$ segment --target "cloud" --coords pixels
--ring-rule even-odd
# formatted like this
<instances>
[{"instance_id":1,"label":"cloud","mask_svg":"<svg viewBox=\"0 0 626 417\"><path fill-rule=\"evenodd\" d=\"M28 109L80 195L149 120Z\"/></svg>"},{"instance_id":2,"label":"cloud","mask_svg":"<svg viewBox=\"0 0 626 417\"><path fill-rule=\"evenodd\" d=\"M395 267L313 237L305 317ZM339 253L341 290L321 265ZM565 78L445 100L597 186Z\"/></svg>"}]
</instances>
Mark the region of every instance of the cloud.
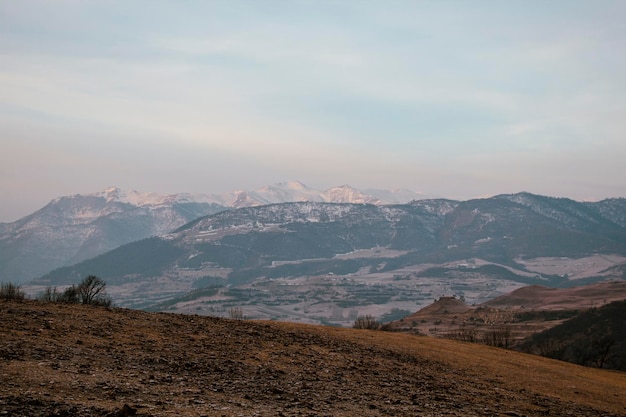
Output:
<instances>
[{"instance_id":1,"label":"cloud","mask_svg":"<svg viewBox=\"0 0 626 417\"><path fill-rule=\"evenodd\" d=\"M626 8L623 2L606 1L600 6L587 2L557 1L531 7L527 3L395 2L382 6L375 1L315 2L93 2L27 0L0 3L0 116L5 122L4 159L18 160L26 156L18 140L59 150L50 154L63 164L46 163L47 178L69 178L63 167L72 158L92 158L101 167L116 166L117 180L151 185L221 187L226 180L213 173L228 171L232 188L253 188L269 180L299 179L326 187L347 182L368 187L402 187L468 196L485 194L485 190L510 188L560 190L565 180L587 190L607 184L606 189L619 190L618 159L626 153L623 118L626 56L618 53L626 35L621 17ZM98 173L91 182L98 185L106 175ZM160 176L158 166L167 166L168 175ZM577 163L587 164L579 171L570 167ZM204 175L211 181L193 180Z\"/></svg>"}]
</instances>

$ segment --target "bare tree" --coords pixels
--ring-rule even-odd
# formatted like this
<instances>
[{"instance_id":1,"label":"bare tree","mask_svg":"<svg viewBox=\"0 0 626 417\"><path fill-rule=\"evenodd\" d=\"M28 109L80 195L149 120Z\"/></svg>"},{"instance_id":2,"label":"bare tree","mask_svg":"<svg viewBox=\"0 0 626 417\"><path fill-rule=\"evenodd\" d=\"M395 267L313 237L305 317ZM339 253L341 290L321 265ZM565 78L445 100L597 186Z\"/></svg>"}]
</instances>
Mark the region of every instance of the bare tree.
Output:
<instances>
[{"instance_id":1,"label":"bare tree","mask_svg":"<svg viewBox=\"0 0 626 417\"><path fill-rule=\"evenodd\" d=\"M75 298L70 297L72 302L102 306L107 307L111 305L111 298L107 295L105 293L106 282L102 279L94 275L90 275L84 278L77 287L72 286L69 290L75 293Z\"/></svg>"},{"instance_id":2,"label":"bare tree","mask_svg":"<svg viewBox=\"0 0 626 417\"><path fill-rule=\"evenodd\" d=\"M478 343L479 340L477 328L468 326L464 324L453 332L449 333L448 337L452 339L468 342L474 343Z\"/></svg>"},{"instance_id":3,"label":"bare tree","mask_svg":"<svg viewBox=\"0 0 626 417\"><path fill-rule=\"evenodd\" d=\"M599 338L592 341L592 344L595 355L594 361L596 366L599 368L603 368L607 360L612 354L613 348L616 343L615 338L610 334Z\"/></svg>"},{"instance_id":4,"label":"bare tree","mask_svg":"<svg viewBox=\"0 0 626 417\"><path fill-rule=\"evenodd\" d=\"M70 304L76 304L80 303L85 305L110 306L112 302L111 298L105 293L106 283L100 278L94 275L90 275L85 278L77 285L72 285L64 289L63 292L59 292L56 287L47 287L45 291L39 297L40 301L67 303Z\"/></svg>"},{"instance_id":5,"label":"bare tree","mask_svg":"<svg viewBox=\"0 0 626 417\"><path fill-rule=\"evenodd\" d=\"M495 326L488 330L483 336L483 343L490 346L499 347L509 349L512 343L512 333L510 325L501 325L499 326Z\"/></svg>"},{"instance_id":6,"label":"bare tree","mask_svg":"<svg viewBox=\"0 0 626 417\"><path fill-rule=\"evenodd\" d=\"M71 285L71 286L66 288L63 292L63 293L58 296L57 299L58 302L65 303L73 304L79 302L79 294L78 289L75 285Z\"/></svg>"},{"instance_id":7,"label":"bare tree","mask_svg":"<svg viewBox=\"0 0 626 417\"><path fill-rule=\"evenodd\" d=\"M93 302L104 289L106 284L103 280L99 278L94 275L89 275L79 284L77 288L82 304L92 304Z\"/></svg>"}]
</instances>

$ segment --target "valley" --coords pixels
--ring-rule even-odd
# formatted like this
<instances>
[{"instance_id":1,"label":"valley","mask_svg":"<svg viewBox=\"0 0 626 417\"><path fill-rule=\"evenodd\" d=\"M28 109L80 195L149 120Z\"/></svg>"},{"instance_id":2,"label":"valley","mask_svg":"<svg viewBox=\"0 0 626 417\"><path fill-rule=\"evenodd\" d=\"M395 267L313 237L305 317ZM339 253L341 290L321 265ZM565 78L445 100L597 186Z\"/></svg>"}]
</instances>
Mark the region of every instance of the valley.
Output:
<instances>
[{"instance_id":1,"label":"valley","mask_svg":"<svg viewBox=\"0 0 626 417\"><path fill-rule=\"evenodd\" d=\"M250 319L276 320L350 327L358 316L370 315L385 322L395 320L428 306L441 297L455 297L461 299L468 305L478 305L525 286L530 282L548 285L548 278L536 279L546 272L577 277L582 283L588 278L611 280L622 278L609 272L600 276L601 271L611 271L611 267L625 263L626 257L614 255L597 255L578 259L558 257L523 260L526 269L522 270L473 258L441 264L424 264L384 271L372 271L372 267L367 265L347 274L331 273L308 276L261 277L241 284L229 284L228 277L234 270L207 265L197 269L181 269L173 271L172 275L130 280L124 283L108 282L107 290L117 305L159 311L229 317L233 308L240 309L244 317ZM406 251L395 251L383 248L374 248L325 259L274 262L273 267L311 263L330 262L337 259L374 259L381 262L406 254ZM626 292L605 292L595 305L621 297L626 298ZM33 296L44 291L45 285L23 285L24 290ZM546 299L542 308L551 309ZM580 308L580 301L568 307ZM421 327L420 332L430 333ZM383 265L376 263L377 270Z\"/></svg>"},{"instance_id":2,"label":"valley","mask_svg":"<svg viewBox=\"0 0 626 417\"><path fill-rule=\"evenodd\" d=\"M516 289L524 287L524 283L512 280L501 271L502 277L480 272L480 266L494 266L521 276L536 276L540 271L525 272L492 264L482 260L472 259L440 265L422 265L385 272L368 273L368 267L353 274L259 279L251 283L235 286L215 288L215 294L203 295L201 290L184 294L180 302L176 297L152 308L158 310L184 313L214 315L228 317L232 308L240 308L245 318L290 321L351 327L358 316L370 315L384 322L391 321L414 312L442 297L457 297L469 305L479 305ZM558 258L550 262L559 262L560 271L577 272L581 278L593 276L598 272L592 268L585 273L579 270L581 263L586 262L591 265L602 264L608 268L613 265L626 262L626 258L615 256L608 260L603 256L581 260ZM620 291L612 293L607 291L596 304L626 297L626 292ZM436 268L445 268L445 273L430 277L428 272ZM572 304L571 308L580 308L583 303L593 303L592 299Z\"/></svg>"},{"instance_id":3,"label":"valley","mask_svg":"<svg viewBox=\"0 0 626 417\"><path fill-rule=\"evenodd\" d=\"M200 289L198 298L190 298L194 293L186 293L180 303L175 298L166 302L169 306L163 311L169 311L228 316L231 307L241 308L246 318L296 321L351 326L357 316L368 315L380 317L390 314L393 310L414 311L445 295L455 295L463 297L470 302L478 303L518 288L522 284L477 273L469 273L450 278L422 275L434 265L421 265L385 272L369 272L369 266L344 275L334 273L312 276L261 278L245 284L218 287L215 294L203 297Z\"/></svg>"}]
</instances>

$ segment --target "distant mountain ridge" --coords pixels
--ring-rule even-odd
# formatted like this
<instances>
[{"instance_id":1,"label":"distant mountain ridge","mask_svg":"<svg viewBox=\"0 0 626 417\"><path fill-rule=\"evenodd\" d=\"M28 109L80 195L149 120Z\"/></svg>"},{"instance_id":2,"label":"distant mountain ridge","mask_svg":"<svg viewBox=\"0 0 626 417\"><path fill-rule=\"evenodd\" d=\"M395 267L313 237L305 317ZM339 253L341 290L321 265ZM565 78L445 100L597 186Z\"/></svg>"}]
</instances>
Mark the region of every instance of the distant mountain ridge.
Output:
<instances>
[{"instance_id":1,"label":"distant mountain ridge","mask_svg":"<svg viewBox=\"0 0 626 417\"><path fill-rule=\"evenodd\" d=\"M356 189L348 185L344 185L324 190L314 189L298 181L289 181L261 187L255 190L239 190L218 194L196 193L161 194L151 192L125 191L115 187L111 187L101 192L88 195L102 197L110 201L122 202L140 206L171 204L177 202L190 202L216 204L229 208L238 208L290 202L323 202L338 203L371 204L379 205L405 203L418 199L426 198L426 195L405 189L385 190L372 189L364 192Z\"/></svg>"},{"instance_id":2,"label":"distant mountain ridge","mask_svg":"<svg viewBox=\"0 0 626 417\"><path fill-rule=\"evenodd\" d=\"M77 195L57 198L38 211L13 223L0 224L0 279L15 282L23 281L37 276L57 267L78 262L93 257L124 244L144 238L165 233L200 216L224 210L224 207L217 204L197 202L180 198L167 198L155 195L140 195L136 193L123 194L119 189L108 189L101 193L86 195Z\"/></svg>"},{"instance_id":3,"label":"distant mountain ridge","mask_svg":"<svg viewBox=\"0 0 626 417\"><path fill-rule=\"evenodd\" d=\"M300 182L293 181L279 183L252 191L236 191L220 194L161 194L152 192L126 191L112 186L100 192L60 197L53 200L43 208L13 223L0 223L0 281L22 282L34 278L61 266L74 264L101 254L127 243L167 233L199 217L229 209L297 201L382 204L420 198L420 194L405 190L380 191L389 201L364 193L346 185L323 191L308 187Z\"/></svg>"},{"instance_id":4,"label":"distant mountain ridge","mask_svg":"<svg viewBox=\"0 0 626 417\"><path fill-rule=\"evenodd\" d=\"M36 281L41 285L64 285L92 273L119 285L166 277L174 282L186 274L192 281L196 277L210 277L214 284L233 286L253 283L257 280L285 279L290 277L366 275L399 271L419 265L439 265L414 274L412 279L423 279L482 275L526 285L533 284L556 286L574 285L566 275L534 273L518 260L546 257L567 257L575 259L596 254L617 254L626 257L626 229L605 215L593 204L521 193L466 201L438 200L419 200L397 205L349 204L309 202L282 203L224 211L197 219L166 235L129 244L90 260L54 271ZM394 254L389 256L341 257L337 255L373 250L377 248ZM595 276L595 280L605 277L621 278L622 271L615 267ZM470 259L479 259L491 264L467 265ZM626 211L626 199L610 202L615 208L619 203Z\"/></svg>"},{"instance_id":5,"label":"distant mountain ridge","mask_svg":"<svg viewBox=\"0 0 626 417\"><path fill-rule=\"evenodd\" d=\"M364 204L373 204L378 205L404 203L418 199L426 198L426 195L405 189L385 190L379 190L373 189L365 191L358 190L348 185L344 185L324 190L318 190L310 187L298 181L290 181L262 187L251 191L236 191L220 194L199 194L195 198L203 201L217 203L232 208L238 208L289 202L318 202Z\"/></svg>"}]
</instances>

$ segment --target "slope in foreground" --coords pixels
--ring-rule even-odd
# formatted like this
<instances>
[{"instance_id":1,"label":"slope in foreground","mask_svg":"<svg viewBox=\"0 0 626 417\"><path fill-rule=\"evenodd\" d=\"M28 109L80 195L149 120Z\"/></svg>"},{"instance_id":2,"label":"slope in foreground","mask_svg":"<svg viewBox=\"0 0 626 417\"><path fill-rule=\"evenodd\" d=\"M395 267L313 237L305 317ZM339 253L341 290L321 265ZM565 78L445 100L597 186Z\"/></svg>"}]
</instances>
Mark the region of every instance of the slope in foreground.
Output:
<instances>
[{"instance_id":1,"label":"slope in foreground","mask_svg":"<svg viewBox=\"0 0 626 417\"><path fill-rule=\"evenodd\" d=\"M577 415L626 416L623 399L626 394L626 375L581 367L537 357L462 343L393 333L374 332L280 323L237 321L216 318L63 305L28 301L23 303L0 302L0 374L4 383L0 395L0 412L16 416L49 415L107 416L120 415L124 404L144 416L204 415L209 416L257 415L422 416Z\"/></svg>"}]
</instances>

